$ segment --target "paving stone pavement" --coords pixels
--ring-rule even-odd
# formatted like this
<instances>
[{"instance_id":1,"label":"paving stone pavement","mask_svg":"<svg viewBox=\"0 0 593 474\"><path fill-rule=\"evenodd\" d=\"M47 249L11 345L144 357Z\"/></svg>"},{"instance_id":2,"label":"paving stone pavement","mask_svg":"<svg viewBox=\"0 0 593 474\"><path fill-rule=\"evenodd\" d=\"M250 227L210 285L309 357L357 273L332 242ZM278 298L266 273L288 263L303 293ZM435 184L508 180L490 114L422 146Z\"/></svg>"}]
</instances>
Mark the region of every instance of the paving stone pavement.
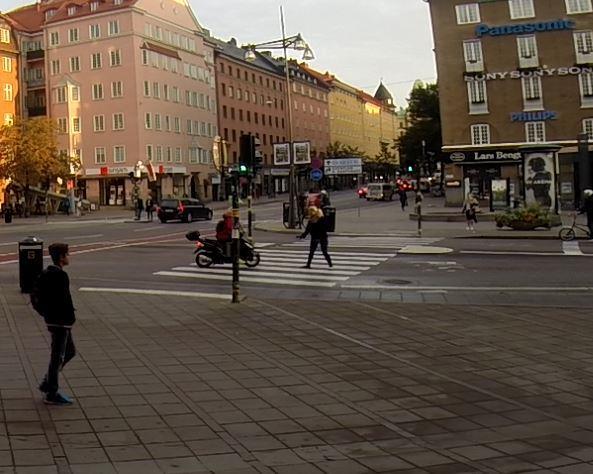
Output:
<instances>
[{"instance_id":1,"label":"paving stone pavement","mask_svg":"<svg viewBox=\"0 0 593 474\"><path fill-rule=\"evenodd\" d=\"M64 371L62 388L77 400L73 407L46 407L35 388L47 365L48 338L43 324L13 287L0 287L0 473L34 474L57 473L340 473L423 473L530 472L593 473L593 324L590 309L484 307L374 302L247 300L239 304L133 295L74 294L79 319L74 332L79 354Z\"/></svg>"}]
</instances>

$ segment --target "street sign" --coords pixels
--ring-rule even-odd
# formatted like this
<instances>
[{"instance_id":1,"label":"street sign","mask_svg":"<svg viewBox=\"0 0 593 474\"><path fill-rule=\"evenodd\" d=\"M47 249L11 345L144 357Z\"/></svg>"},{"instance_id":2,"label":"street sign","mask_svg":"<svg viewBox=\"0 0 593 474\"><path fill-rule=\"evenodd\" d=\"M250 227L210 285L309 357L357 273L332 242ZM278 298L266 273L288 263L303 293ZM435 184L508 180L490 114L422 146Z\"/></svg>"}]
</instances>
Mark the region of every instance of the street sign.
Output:
<instances>
[{"instance_id":1,"label":"street sign","mask_svg":"<svg viewBox=\"0 0 593 474\"><path fill-rule=\"evenodd\" d=\"M361 158L345 158L343 159L326 159L324 163L324 169L325 175L358 175L362 174L362 162Z\"/></svg>"},{"instance_id":2,"label":"street sign","mask_svg":"<svg viewBox=\"0 0 593 474\"><path fill-rule=\"evenodd\" d=\"M311 169L321 169L323 165L323 161L322 160L318 158L314 158L311 162Z\"/></svg>"},{"instance_id":3,"label":"street sign","mask_svg":"<svg viewBox=\"0 0 593 474\"><path fill-rule=\"evenodd\" d=\"M310 172L310 176L311 180L316 182L320 181L323 177L323 171L319 169L315 169Z\"/></svg>"}]
</instances>

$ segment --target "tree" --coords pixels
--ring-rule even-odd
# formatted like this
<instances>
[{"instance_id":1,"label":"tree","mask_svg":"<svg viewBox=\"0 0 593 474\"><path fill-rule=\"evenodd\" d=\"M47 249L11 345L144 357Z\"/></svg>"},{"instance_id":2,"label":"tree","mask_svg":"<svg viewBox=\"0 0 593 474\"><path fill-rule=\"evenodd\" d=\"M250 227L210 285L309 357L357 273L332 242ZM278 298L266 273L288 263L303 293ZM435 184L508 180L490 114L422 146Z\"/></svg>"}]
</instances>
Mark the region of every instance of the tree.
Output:
<instances>
[{"instance_id":1,"label":"tree","mask_svg":"<svg viewBox=\"0 0 593 474\"><path fill-rule=\"evenodd\" d=\"M34 119L18 120L12 125L5 125L0 128L0 177L13 183L20 187L23 191L25 199L25 210L26 216L32 203L31 187L40 186L48 192L51 184L55 182L58 177L65 179L80 167L79 159L57 151L57 127L55 121L47 118L32 118Z\"/></svg>"},{"instance_id":2,"label":"tree","mask_svg":"<svg viewBox=\"0 0 593 474\"><path fill-rule=\"evenodd\" d=\"M359 150L359 148L354 146L346 145L338 141L328 144L326 158L343 158L348 157L361 158L365 159L368 158L364 152Z\"/></svg>"},{"instance_id":3,"label":"tree","mask_svg":"<svg viewBox=\"0 0 593 474\"><path fill-rule=\"evenodd\" d=\"M417 82L411 92L409 100L409 125L404 134L397 142L402 159L402 167L412 166L416 169L424 168L426 173L431 174L436 168L436 162L440 160L442 141L438 89L436 84L425 84ZM423 164L423 141L425 142L426 162Z\"/></svg>"},{"instance_id":4,"label":"tree","mask_svg":"<svg viewBox=\"0 0 593 474\"><path fill-rule=\"evenodd\" d=\"M396 169L398 165L397 155L394 151L394 146L388 142L380 141L380 152L373 158L369 160L366 160L365 165L366 171L374 175L384 176L384 178L391 178L395 177Z\"/></svg>"}]
</instances>

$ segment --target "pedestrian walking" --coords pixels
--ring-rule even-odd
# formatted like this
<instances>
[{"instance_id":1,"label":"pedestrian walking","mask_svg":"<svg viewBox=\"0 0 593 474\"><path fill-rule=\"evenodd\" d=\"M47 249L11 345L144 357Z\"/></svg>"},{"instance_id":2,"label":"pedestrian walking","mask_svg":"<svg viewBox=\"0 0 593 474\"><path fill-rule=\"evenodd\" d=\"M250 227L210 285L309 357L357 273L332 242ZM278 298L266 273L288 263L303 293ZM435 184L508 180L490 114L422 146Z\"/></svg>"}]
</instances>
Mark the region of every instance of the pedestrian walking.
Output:
<instances>
[{"instance_id":1,"label":"pedestrian walking","mask_svg":"<svg viewBox=\"0 0 593 474\"><path fill-rule=\"evenodd\" d=\"M472 192L467 195L462 211L465 215L466 219L466 230L468 231L475 232L475 225L477 222L477 218L476 213L479 205L478 201Z\"/></svg>"},{"instance_id":2,"label":"pedestrian walking","mask_svg":"<svg viewBox=\"0 0 593 474\"><path fill-rule=\"evenodd\" d=\"M63 270L69 263L69 249L67 244L59 243L54 243L49 246L49 252L52 262L39 276L32 294L31 299L34 309L43 316L51 337L51 352L48 370L43 380L39 386L39 390L45 394L43 403L55 405L71 405L73 400L59 392L59 373L70 360L75 356L76 352L72 336L72 328L75 322L75 309L73 305L68 274Z\"/></svg>"},{"instance_id":3,"label":"pedestrian walking","mask_svg":"<svg viewBox=\"0 0 593 474\"><path fill-rule=\"evenodd\" d=\"M321 209L317 207L309 207L308 212L309 221L305 230L298 238L303 239L307 237L310 233L311 238L310 245L310 249L307 264L302 268L310 268L315 253L318 246L320 246L323 254L330 268L333 266L331 258L328 252L328 234L324 215Z\"/></svg>"},{"instance_id":4,"label":"pedestrian walking","mask_svg":"<svg viewBox=\"0 0 593 474\"><path fill-rule=\"evenodd\" d=\"M587 218L587 225L589 229L589 239L593 241L593 190L589 189L585 189L583 193L584 197L584 201L581 209L581 213L585 213Z\"/></svg>"},{"instance_id":5,"label":"pedestrian walking","mask_svg":"<svg viewBox=\"0 0 593 474\"><path fill-rule=\"evenodd\" d=\"M147 216L147 221L153 222L154 203L151 196L150 196L146 199L145 208Z\"/></svg>"},{"instance_id":6,"label":"pedestrian walking","mask_svg":"<svg viewBox=\"0 0 593 474\"><path fill-rule=\"evenodd\" d=\"M402 211L405 211L405 209L408 205L408 200L407 193L403 188L399 188L398 192Z\"/></svg>"},{"instance_id":7,"label":"pedestrian walking","mask_svg":"<svg viewBox=\"0 0 593 474\"><path fill-rule=\"evenodd\" d=\"M140 220L144 209L144 202L142 198L138 197L136 201L136 220Z\"/></svg>"}]
</instances>

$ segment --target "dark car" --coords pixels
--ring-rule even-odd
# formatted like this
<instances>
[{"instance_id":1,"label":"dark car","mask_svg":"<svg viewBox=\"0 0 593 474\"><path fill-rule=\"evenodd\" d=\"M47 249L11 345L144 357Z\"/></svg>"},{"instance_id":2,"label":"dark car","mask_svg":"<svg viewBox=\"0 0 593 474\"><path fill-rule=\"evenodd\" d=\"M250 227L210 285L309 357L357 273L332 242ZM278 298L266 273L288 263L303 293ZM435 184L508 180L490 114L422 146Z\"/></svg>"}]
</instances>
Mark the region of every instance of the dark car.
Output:
<instances>
[{"instance_id":1,"label":"dark car","mask_svg":"<svg viewBox=\"0 0 593 474\"><path fill-rule=\"evenodd\" d=\"M368 187L364 186L362 187L360 187L357 191L359 198L366 198L368 193Z\"/></svg>"},{"instance_id":2,"label":"dark car","mask_svg":"<svg viewBox=\"0 0 593 474\"><path fill-rule=\"evenodd\" d=\"M213 216L213 210L207 207L200 201L196 199L186 198L181 199L166 199L162 200L158 207L157 215L161 222L164 223L170 220L180 220L184 222L191 222L195 219L202 219L211 220Z\"/></svg>"}]
</instances>

